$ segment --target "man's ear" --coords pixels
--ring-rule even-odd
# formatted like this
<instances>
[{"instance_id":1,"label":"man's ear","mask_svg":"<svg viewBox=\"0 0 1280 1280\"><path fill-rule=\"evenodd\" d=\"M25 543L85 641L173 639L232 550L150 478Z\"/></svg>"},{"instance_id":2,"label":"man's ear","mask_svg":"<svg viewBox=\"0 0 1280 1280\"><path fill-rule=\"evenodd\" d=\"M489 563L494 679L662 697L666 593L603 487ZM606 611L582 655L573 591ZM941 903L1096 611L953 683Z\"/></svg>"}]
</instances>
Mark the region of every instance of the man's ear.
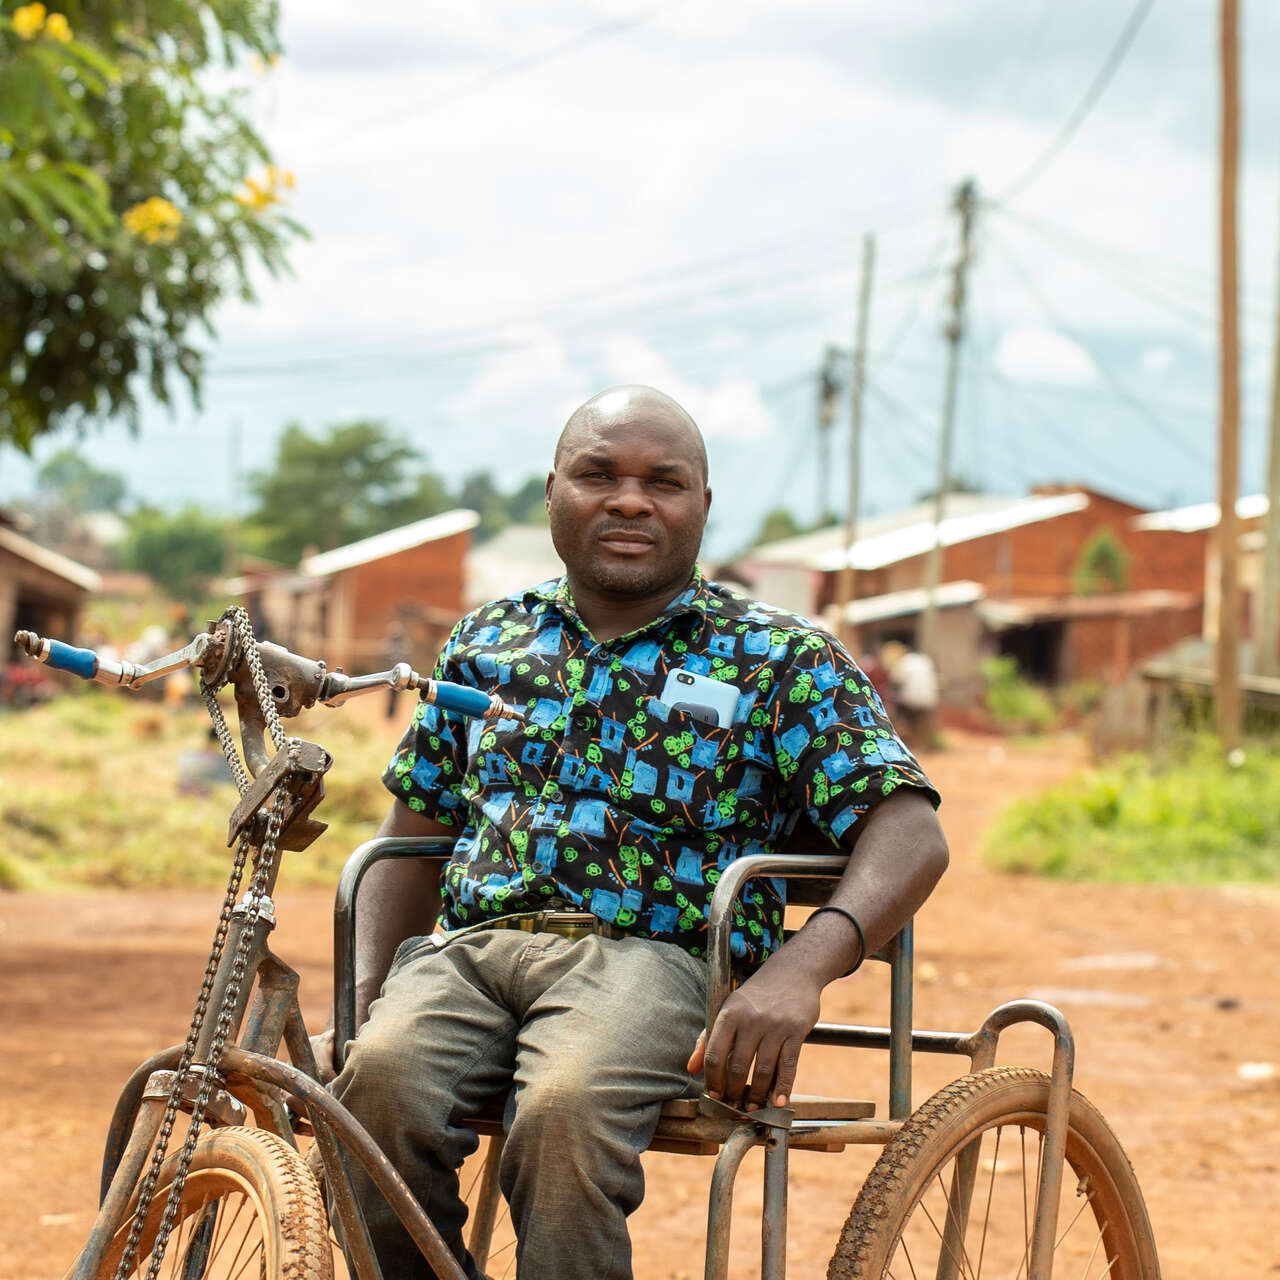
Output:
<instances>
[{"instance_id":1,"label":"man's ear","mask_svg":"<svg viewBox=\"0 0 1280 1280\"><path fill-rule=\"evenodd\" d=\"M704 489L704 517L708 514L711 506L712 498L712 492L709 486Z\"/></svg>"},{"instance_id":2,"label":"man's ear","mask_svg":"<svg viewBox=\"0 0 1280 1280\"><path fill-rule=\"evenodd\" d=\"M549 471L546 479L544 495L544 506L549 510L552 488L555 477L555 470Z\"/></svg>"}]
</instances>

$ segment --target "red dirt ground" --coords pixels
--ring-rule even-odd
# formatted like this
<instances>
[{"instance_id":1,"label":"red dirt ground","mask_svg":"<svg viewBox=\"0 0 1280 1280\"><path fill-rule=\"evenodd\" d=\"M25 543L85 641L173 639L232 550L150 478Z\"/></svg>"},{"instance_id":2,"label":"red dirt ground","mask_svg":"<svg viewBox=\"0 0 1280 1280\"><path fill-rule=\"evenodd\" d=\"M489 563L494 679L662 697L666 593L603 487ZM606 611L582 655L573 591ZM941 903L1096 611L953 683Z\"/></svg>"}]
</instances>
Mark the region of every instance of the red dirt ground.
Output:
<instances>
[{"instance_id":1,"label":"red dirt ground","mask_svg":"<svg viewBox=\"0 0 1280 1280\"><path fill-rule=\"evenodd\" d=\"M1004 795L1025 793L1064 776L1079 760L1079 745L1067 737L1026 752L958 732L925 762L942 790L953 867L918 922L917 1023L967 1031L993 1006L1017 995L1036 994L1060 1006L1073 1023L1078 1045L1077 1086L1097 1103L1119 1134L1139 1174L1168 1280L1280 1275L1280 891L1078 886L996 876L977 862L978 839ZM182 1038L218 908L216 892L0 897L0 1121L5 1157L0 1177L0 1280L50 1280L63 1274L91 1223L105 1125L119 1088L132 1068L151 1051ZM634 1220L637 1276L673 1280L700 1276L709 1160L656 1154L648 1159L649 1199ZM797 1154L792 1165L789 1275L820 1277L870 1154L854 1151L839 1155ZM304 1012L322 1026L329 995L330 895L306 892L280 895L276 949L303 973ZM802 1091L885 1098L882 1055L810 1048L802 1068ZM758 1275L759 1164L752 1156L739 1177L732 1276ZM829 990L824 1016L871 1023L885 1020L885 972L877 967ZM1047 1066L1047 1035L1027 1028L1008 1035L1002 1061ZM955 1074L951 1059L918 1059L916 1102ZM506 1254L491 1266L500 1276Z\"/></svg>"}]
</instances>

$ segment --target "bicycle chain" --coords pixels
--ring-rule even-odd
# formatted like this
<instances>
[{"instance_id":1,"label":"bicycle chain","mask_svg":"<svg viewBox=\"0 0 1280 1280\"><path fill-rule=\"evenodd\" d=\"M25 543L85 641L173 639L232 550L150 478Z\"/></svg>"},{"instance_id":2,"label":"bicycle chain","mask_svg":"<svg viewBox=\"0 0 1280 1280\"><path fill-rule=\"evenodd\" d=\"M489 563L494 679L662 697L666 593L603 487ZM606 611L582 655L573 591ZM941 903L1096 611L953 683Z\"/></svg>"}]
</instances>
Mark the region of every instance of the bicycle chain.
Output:
<instances>
[{"instance_id":1,"label":"bicycle chain","mask_svg":"<svg viewBox=\"0 0 1280 1280\"><path fill-rule=\"evenodd\" d=\"M181 1199L202 1122L218 1076L217 1072L244 976L253 935L252 920L260 909L276 859L287 793L280 790L268 815L267 829L255 859L253 876L245 904L246 926L242 931L205 1062L201 1081L153 1247L146 1280L156 1280ZM115 1271L114 1280L126 1280L136 1256L207 1012L210 995L219 969L251 845L247 830L240 837L206 968L146 1175L139 1184L138 1202L123 1253ZM255 694L277 751L286 750L296 760L298 741L287 738L272 699L247 611L237 605L228 611L228 644L234 648L225 670L235 671L241 654L249 668ZM213 687L201 681L201 694L241 796L251 785Z\"/></svg>"}]
</instances>

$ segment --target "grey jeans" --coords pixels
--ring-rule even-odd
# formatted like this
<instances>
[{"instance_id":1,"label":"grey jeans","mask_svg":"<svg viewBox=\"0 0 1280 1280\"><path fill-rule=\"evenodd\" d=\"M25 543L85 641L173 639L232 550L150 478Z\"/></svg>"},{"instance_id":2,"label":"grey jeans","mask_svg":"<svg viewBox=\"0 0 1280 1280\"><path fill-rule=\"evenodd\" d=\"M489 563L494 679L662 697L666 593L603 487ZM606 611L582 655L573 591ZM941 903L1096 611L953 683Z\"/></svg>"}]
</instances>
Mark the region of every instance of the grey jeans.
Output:
<instances>
[{"instance_id":1,"label":"grey jeans","mask_svg":"<svg viewBox=\"0 0 1280 1280\"><path fill-rule=\"evenodd\" d=\"M478 1136L463 1123L489 1098L508 1090L500 1180L517 1234L518 1276L525 1280L629 1280L632 1250L624 1219L641 1203L644 1188L639 1156L651 1141L663 1102L686 1092L692 1082L684 1066L705 1020L706 965L674 945L633 938L568 940L555 934L487 930L456 937L438 951L424 937L404 943L333 1088L336 1095L365 1126L410 1186L470 1277L481 1276L461 1242L467 1209L459 1196L457 1169L478 1147ZM434 1280L432 1272L370 1182L356 1181L381 1267L388 1280Z\"/></svg>"}]
</instances>

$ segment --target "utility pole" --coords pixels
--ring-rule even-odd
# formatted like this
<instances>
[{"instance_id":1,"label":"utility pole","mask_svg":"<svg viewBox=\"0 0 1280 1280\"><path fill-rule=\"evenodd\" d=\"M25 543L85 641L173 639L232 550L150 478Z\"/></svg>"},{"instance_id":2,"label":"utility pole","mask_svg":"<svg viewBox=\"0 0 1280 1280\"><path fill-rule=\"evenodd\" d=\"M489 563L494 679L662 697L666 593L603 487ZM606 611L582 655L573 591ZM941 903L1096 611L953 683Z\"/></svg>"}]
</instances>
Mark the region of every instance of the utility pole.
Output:
<instances>
[{"instance_id":1,"label":"utility pole","mask_svg":"<svg viewBox=\"0 0 1280 1280\"><path fill-rule=\"evenodd\" d=\"M1238 42L1238 0L1220 0L1221 119L1219 214L1220 388L1219 455L1219 522L1217 532L1219 564L1219 610L1216 653L1216 695L1218 731L1223 751L1229 754L1239 748L1241 736L1241 707L1238 674L1239 642L1238 533L1236 511L1239 463L1239 354L1238 350L1237 181L1239 130Z\"/></svg>"},{"instance_id":2,"label":"utility pole","mask_svg":"<svg viewBox=\"0 0 1280 1280\"><path fill-rule=\"evenodd\" d=\"M940 439L938 476L933 506L934 540L926 557L925 600L915 646L938 663L937 642L937 612L936 595L940 580L943 554L941 528L950 482L952 443L962 342L965 332L965 306L967 291L967 275L972 256L972 234L977 205L976 183L971 179L967 179L956 188L952 205L960 220L959 252L954 266L950 300L951 316L944 331L949 346Z\"/></svg>"},{"instance_id":3,"label":"utility pole","mask_svg":"<svg viewBox=\"0 0 1280 1280\"><path fill-rule=\"evenodd\" d=\"M817 419L818 433L817 517L814 525L824 524L832 509L830 499L831 453L831 434L835 419L840 383L837 368L841 353L838 347L830 344L825 348L823 364L819 376L818 415Z\"/></svg>"},{"instance_id":4,"label":"utility pole","mask_svg":"<svg viewBox=\"0 0 1280 1280\"><path fill-rule=\"evenodd\" d=\"M852 358L850 385L850 429L847 502L844 535L844 554L838 584L838 632L849 652L857 656L857 627L847 619L848 608L854 597L855 570L852 561L860 512L860 467L862 412L865 381L866 348L875 257L875 236L868 232L863 239L862 268Z\"/></svg>"},{"instance_id":5,"label":"utility pole","mask_svg":"<svg viewBox=\"0 0 1280 1280\"><path fill-rule=\"evenodd\" d=\"M1280 659L1276 653L1280 641L1280 315L1278 313L1274 345L1269 431L1267 490L1268 503L1264 527L1264 551L1259 590L1259 631L1255 654L1254 670L1257 675L1272 676L1280 675Z\"/></svg>"}]
</instances>

